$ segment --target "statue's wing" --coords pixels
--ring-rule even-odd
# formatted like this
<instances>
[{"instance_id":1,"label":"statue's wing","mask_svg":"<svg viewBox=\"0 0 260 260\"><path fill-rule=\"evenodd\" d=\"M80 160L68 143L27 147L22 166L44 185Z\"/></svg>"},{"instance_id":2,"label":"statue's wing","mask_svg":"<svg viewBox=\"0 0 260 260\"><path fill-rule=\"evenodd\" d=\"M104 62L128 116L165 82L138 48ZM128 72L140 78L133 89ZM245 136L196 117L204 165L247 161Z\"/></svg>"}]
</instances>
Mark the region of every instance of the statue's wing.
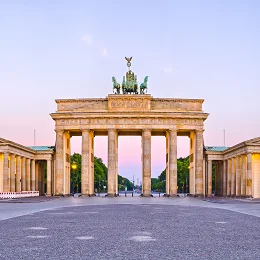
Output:
<instances>
[{"instance_id":1,"label":"statue's wing","mask_svg":"<svg viewBox=\"0 0 260 260\"><path fill-rule=\"evenodd\" d=\"M132 59L132 58L131 56L129 59L129 63Z\"/></svg>"},{"instance_id":2,"label":"statue's wing","mask_svg":"<svg viewBox=\"0 0 260 260\"><path fill-rule=\"evenodd\" d=\"M126 56L125 58L129 63L129 60Z\"/></svg>"}]
</instances>

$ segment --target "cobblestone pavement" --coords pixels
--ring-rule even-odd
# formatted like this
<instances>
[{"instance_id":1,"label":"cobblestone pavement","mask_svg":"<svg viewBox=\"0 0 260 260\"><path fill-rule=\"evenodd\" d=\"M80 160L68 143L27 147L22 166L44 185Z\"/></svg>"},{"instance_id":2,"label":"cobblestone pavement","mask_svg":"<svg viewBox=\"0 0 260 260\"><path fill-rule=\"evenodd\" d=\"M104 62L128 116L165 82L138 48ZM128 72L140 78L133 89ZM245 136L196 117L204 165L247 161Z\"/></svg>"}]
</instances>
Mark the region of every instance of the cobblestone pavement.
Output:
<instances>
[{"instance_id":1,"label":"cobblestone pavement","mask_svg":"<svg viewBox=\"0 0 260 260\"><path fill-rule=\"evenodd\" d=\"M142 203L122 203L114 204L119 199L100 199L99 205L72 205L71 198L54 200L35 204L40 205L53 203L52 209L32 213L21 216L0 221L0 259L108 259L214 259L260 259L260 253L260 218L223 209L206 207L184 205L187 201L176 205L154 204L155 198L151 204L149 199L140 199ZM94 200L82 199L74 199L86 203ZM63 202L67 202L67 207L59 208ZM203 204L205 202L194 199L192 203L199 202ZM60 206L55 209L55 204ZM20 206L26 206L23 202Z\"/></svg>"}]
</instances>

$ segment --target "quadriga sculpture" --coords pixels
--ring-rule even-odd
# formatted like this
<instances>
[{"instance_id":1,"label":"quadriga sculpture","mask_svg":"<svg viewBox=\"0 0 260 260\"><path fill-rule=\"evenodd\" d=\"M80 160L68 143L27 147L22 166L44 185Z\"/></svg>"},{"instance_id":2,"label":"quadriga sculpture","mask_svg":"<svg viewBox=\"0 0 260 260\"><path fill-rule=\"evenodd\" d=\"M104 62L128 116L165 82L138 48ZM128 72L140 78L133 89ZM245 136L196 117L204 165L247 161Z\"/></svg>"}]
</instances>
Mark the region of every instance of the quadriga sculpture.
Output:
<instances>
[{"instance_id":1,"label":"quadriga sculpture","mask_svg":"<svg viewBox=\"0 0 260 260\"><path fill-rule=\"evenodd\" d=\"M138 94L138 87L137 78L135 75L134 80L125 80L125 75L123 78L122 86L122 90L123 94Z\"/></svg>"},{"instance_id":2,"label":"quadriga sculpture","mask_svg":"<svg viewBox=\"0 0 260 260\"><path fill-rule=\"evenodd\" d=\"M140 94L145 94L145 91L147 94L147 87L148 77L147 75L144 79L144 81L145 82L141 83L140 88Z\"/></svg>"},{"instance_id":3,"label":"quadriga sculpture","mask_svg":"<svg viewBox=\"0 0 260 260\"><path fill-rule=\"evenodd\" d=\"M113 75L112 79L113 85L113 92L116 94L120 94L120 84L118 83L117 82L115 77Z\"/></svg>"}]
</instances>

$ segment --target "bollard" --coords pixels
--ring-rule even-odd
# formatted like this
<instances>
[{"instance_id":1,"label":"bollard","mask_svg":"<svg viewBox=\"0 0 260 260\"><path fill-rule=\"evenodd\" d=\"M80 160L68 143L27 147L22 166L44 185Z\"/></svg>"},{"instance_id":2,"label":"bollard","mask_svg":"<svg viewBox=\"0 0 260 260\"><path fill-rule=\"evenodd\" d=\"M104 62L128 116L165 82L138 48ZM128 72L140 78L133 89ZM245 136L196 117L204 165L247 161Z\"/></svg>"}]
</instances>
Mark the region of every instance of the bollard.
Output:
<instances>
[{"instance_id":1,"label":"bollard","mask_svg":"<svg viewBox=\"0 0 260 260\"><path fill-rule=\"evenodd\" d=\"M132 198L133 196L133 191L132 193Z\"/></svg>"},{"instance_id":2,"label":"bollard","mask_svg":"<svg viewBox=\"0 0 260 260\"><path fill-rule=\"evenodd\" d=\"M126 191L125 193L125 198L126 196Z\"/></svg>"},{"instance_id":3,"label":"bollard","mask_svg":"<svg viewBox=\"0 0 260 260\"><path fill-rule=\"evenodd\" d=\"M159 193L159 198L160 196L160 191Z\"/></svg>"}]
</instances>

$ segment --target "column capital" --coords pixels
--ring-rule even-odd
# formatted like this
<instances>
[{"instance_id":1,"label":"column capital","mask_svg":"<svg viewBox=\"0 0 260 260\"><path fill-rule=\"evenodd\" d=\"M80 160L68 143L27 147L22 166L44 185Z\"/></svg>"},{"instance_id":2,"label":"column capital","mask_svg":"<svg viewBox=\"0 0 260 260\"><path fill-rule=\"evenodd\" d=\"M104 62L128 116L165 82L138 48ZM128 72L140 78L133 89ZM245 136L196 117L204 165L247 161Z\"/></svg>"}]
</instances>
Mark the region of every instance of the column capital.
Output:
<instances>
[{"instance_id":1,"label":"column capital","mask_svg":"<svg viewBox=\"0 0 260 260\"><path fill-rule=\"evenodd\" d=\"M145 128L143 129L142 130L143 133L151 132L151 129L149 128Z\"/></svg>"},{"instance_id":2,"label":"column capital","mask_svg":"<svg viewBox=\"0 0 260 260\"><path fill-rule=\"evenodd\" d=\"M175 129L172 128L167 130L169 133L177 133L177 129Z\"/></svg>"},{"instance_id":3,"label":"column capital","mask_svg":"<svg viewBox=\"0 0 260 260\"><path fill-rule=\"evenodd\" d=\"M111 128L110 129L109 127L108 132L117 132L117 129Z\"/></svg>"},{"instance_id":4,"label":"column capital","mask_svg":"<svg viewBox=\"0 0 260 260\"><path fill-rule=\"evenodd\" d=\"M201 133L202 135L205 130L203 129L196 129L195 132L197 133Z\"/></svg>"},{"instance_id":5,"label":"column capital","mask_svg":"<svg viewBox=\"0 0 260 260\"><path fill-rule=\"evenodd\" d=\"M57 133L64 133L65 131L66 130L57 129L53 130Z\"/></svg>"}]
</instances>

